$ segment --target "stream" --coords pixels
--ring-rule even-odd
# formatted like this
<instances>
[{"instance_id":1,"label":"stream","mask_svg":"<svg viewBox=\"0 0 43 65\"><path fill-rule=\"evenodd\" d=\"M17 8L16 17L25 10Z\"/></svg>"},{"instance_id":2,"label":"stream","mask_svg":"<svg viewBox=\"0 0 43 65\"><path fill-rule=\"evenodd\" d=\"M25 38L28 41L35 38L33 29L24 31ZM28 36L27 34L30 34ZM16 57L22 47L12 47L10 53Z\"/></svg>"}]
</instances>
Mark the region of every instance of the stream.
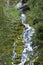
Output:
<instances>
[{"instance_id":1,"label":"stream","mask_svg":"<svg viewBox=\"0 0 43 65\"><path fill-rule=\"evenodd\" d=\"M20 61L19 65L24 65L25 62L30 59L30 55L32 51L33 52L33 50L31 46L32 41L31 40L34 32L34 28L30 26L29 27L29 23L28 25L26 21L26 15L21 11L23 10L19 8L22 7L22 3L20 1L16 6L17 10L18 8L21 14L21 21L24 26L25 26L25 28L22 33L23 37L22 43L23 41L24 45L24 49L21 56L21 63ZM13 51L13 58L17 57L16 56L16 52ZM34 63L29 63L31 64L27 64L30 65L34 65ZM13 63L12 61L12 64L13 65L16 65L14 64ZM32 54L33 54L34 53L32 53Z\"/></svg>"}]
</instances>

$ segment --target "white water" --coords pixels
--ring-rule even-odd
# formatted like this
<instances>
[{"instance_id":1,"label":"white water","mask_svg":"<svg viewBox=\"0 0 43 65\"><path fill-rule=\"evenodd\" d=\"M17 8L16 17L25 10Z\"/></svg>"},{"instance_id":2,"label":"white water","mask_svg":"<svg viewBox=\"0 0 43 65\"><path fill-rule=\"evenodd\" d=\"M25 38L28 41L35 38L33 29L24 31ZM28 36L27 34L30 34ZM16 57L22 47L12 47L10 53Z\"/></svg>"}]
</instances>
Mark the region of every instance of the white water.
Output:
<instances>
[{"instance_id":1,"label":"white water","mask_svg":"<svg viewBox=\"0 0 43 65\"><path fill-rule=\"evenodd\" d=\"M34 32L34 29L33 28L28 25L30 24L26 24L26 18L25 14L21 14L21 17L22 23L25 27L24 31L23 32L23 39L24 45L25 43L24 49L22 53L21 62L19 65L24 65L24 64L28 59L29 61L30 55L30 54L33 50L31 46L30 47L31 43L32 43L31 38ZM32 65L31 63L30 65Z\"/></svg>"},{"instance_id":2,"label":"white water","mask_svg":"<svg viewBox=\"0 0 43 65\"><path fill-rule=\"evenodd\" d=\"M22 53L21 59L21 63L18 65L24 65L25 62L30 59L30 54L33 50L31 46L30 46L32 42L31 39L33 35L34 31L34 29L30 26L28 26L30 25L26 23L26 15L23 13L21 13L21 17L22 23L25 27L25 30L24 28L22 35L23 33L23 38L22 42L24 42L24 49ZM16 7L18 10L21 6L22 8L22 3L20 1L16 6ZM13 52L13 61L16 57L16 52ZM30 63L30 65L35 65L32 63ZM13 63L12 61L12 65L15 65Z\"/></svg>"}]
</instances>

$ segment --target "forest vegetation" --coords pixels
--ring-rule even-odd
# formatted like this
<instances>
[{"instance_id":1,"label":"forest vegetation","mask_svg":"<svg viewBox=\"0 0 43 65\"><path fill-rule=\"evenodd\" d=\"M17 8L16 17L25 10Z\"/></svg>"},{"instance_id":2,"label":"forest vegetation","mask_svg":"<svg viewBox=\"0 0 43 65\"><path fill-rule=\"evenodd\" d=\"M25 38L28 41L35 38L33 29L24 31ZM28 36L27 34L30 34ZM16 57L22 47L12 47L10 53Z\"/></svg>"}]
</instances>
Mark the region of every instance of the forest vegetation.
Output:
<instances>
[{"instance_id":1,"label":"forest vegetation","mask_svg":"<svg viewBox=\"0 0 43 65\"><path fill-rule=\"evenodd\" d=\"M19 41L16 43L16 47L15 50L17 54L18 58L13 62L17 65L20 63L22 51L23 51L24 43L22 41L22 34L24 27L25 29L24 25L22 25L19 11L15 9L15 5L21 0L0 0L0 65L12 65L11 62L12 62L12 58L14 46L13 47L14 42ZM33 61L35 57L35 61L34 61L35 63L33 64L38 65L43 65L43 0L28 0L28 3L27 3L30 8L30 10L26 12L25 12L27 19L27 23L36 30L35 31L35 32L32 38L32 44L31 45L34 51L34 53L35 55L38 51L38 55L39 53L37 60L36 57L37 56L31 57L32 59L29 60L31 61L33 59ZM27 65L27 63L30 61L28 61L24 64Z\"/></svg>"}]
</instances>

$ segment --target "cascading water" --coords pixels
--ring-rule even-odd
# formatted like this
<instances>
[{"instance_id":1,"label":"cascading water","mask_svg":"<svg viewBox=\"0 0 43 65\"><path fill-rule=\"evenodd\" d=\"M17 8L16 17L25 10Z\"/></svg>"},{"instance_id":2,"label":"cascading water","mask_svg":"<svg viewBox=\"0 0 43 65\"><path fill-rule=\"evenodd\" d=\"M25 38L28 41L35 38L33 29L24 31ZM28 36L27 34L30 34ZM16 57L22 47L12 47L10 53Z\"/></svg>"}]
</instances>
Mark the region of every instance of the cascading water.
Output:
<instances>
[{"instance_id":1,"label":"cascading water","mask_svg":"<svg viewBox=\"0 0 43 65\"><path fill-rule=\"evenodd\" d=\"M28 59L29 61L30 55L30 54L33 50L31 46L30 46L32 42L31 41L31 36L33 35L34 31L34 29L33 28L28 25L30 24L26 24L26 18L25 14L21 14L22 23L25 27L24 31L23 32L23 41L25 44L24 49L22 53L21 62L19 65L24 65L24 64ZM34 63L30 64L33 65L33 64Z\"/></svg>"},{"instance_id":2,"label":"cascading water","mask_svg":"<svg viewBox=\"0 0 43 65\"><path fill-rule=\"evenodd\" d=\"M32 35L33 37L34 29L33 28L29 26L30 25L26 23L26 15L21 11L23 10L19 8L22 7L22 3L20 1L16 6L17 10L18 8L21 13L21 17L22 23L25 27L25 30L24 28L22 35L23 33L23 38L22 42L24 42L25 46L24 44L24 49L22 53L21 59L21 63L18 65L24 65L24 64L28 59L29 61L30 55L30 54L33 50L31 46L30 46L32 42L31 39ZM14 53L13 58L15 58L16 53ZM30 65L35 65L33 63L31 64L30 62ZM13 62L12 65L14 65ZM28 63L28 65L29 65L29 64Z\"/></svg>"}]
</instances>

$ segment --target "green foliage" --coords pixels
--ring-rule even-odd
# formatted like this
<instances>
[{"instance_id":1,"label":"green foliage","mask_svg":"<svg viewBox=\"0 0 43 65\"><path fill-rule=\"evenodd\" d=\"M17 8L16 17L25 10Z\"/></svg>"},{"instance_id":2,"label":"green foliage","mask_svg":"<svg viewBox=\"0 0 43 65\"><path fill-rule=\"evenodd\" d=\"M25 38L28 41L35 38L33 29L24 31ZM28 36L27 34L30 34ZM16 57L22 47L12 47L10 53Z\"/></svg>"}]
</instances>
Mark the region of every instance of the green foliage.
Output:
<instances>
[{"instance_id":1,"label":"green foliage","mask_svg":"<svg viewBox=\"0 0 43 65\"><path fill-rule=\"evenodd\" d=\"M43 4L42 5L43 1L43 0L38 1L40 0L36 1L38 0L29 0L28 5L30 7L30 11L28 11L26 12L27 18L27 22L34 27L36 27L33 25L39 23L37 22L42 22L43 20L43 13L42 15L43 11L43 8L42 10Z\"/></svg>"},{"instance_id":2,"label":"green foliage","mask_svg":"<svg viewBox=\"0 0 43 65\"><path fill-rule=\"evenodd\" d=\"M36 35L33 36L33 41L32 46L33 48L35 53L37 53L38 50L39 54L40 52L39 57L37 61L41 63L38 65L41 65L43 62L43 57L42 59L43 55L43 23L39 23L36 27L36 32L35 30ZM37 48L35 48L33 47L37 46Z\"/></svg>"},{"instance_id":3,"label":"green foliage","mask_svg":"<svg viewBox=\"0 0 43 65\"><path fill-rule=\"evenodd\" d=\"M12 8L8 8L5 6L1 4L2 6L0 8L0 62L1 60L0 64L3 65L11 65L12 59L12 57L13 53L12 55L13 51L13 45L16 39L18 39L22 32L23 28L23 26L20 21L19 12L16 12L18 11ZM0 3L6 3L4 1ZM21 47L21 51L22 53L22 49ZM19 50L19 49L18 48L18 50Z\"/></svg>"},{"instance_id":4,"label":"green foliage","mask_svg":"<svg viewBox=\"0 0 43 65\"><path fill-rule=\"evenodd\" d=\"M29 4L28 4L30 8L30 11L27 11L26 14L27 15L27 22L32 26L35 28L35 34L33 35L33 37L32 37L32 45L31 46L33 47L33 50L34 50L34 55L35 55L35 53L37 53L37 51L40 53L38 60L35 61L40 62L40 64L39 65L43 65L43 58L42 58L43 56L42 55L43 55L43 14L42 13L43 13L43 4L42 4L43 3L43 0L31 0L31 1L29 0ZM41 59L39 60L39 59ZM37 46L37 47L36 46ZM36 47L36 48L35 48ZM41 60L41 61L40 61ZM36 65L37 65L37 64Z\"/></svg>"},{"instance_id":5,"label":"green foliage","mask_svg":"<svg viewBox=\"0 0 43 65\"><path fill-rule=\"evenodd\" d=\"M22 54L24 44L22 42L22 32L24 27L21 23L19 12L16 10L15 9L15 4L20 0L10 0L9 6L8 8L7 1L8 0L1 0L0 3L0 62L1 60L0 64L3 65L11 65L12 59L11 61L12 57L12 52L14 47L13 46L14 42L17 40L19 41L15 44L17 45L15 50L17 54L18 58L17 56L17 59L13 62L17 65L20 63L21 56L21 52ZM43 55L43 13L42 15L43 11L43 0L29 0L28 5L30 7L30 11L27 11L26 13L27 19L27 23L28 23L36 29L35 32L35 33L32 39L33 39L32 47L34 48L36 45L37 47L38 48L34 49L35 54L38 50L40 52L39 59L38 57L37 62L41 62L40 63L39 65L43 65L43 57L42 59ZM26 65L28 62L27 60Z\"/></svg>"},{"instance_id":6,"label":"green foliage","mask_svg":"<svg viewBox=\"0 0 43 65\"><path fill-rule=\"evenodd\" d=\"M19 36L18 39L17 43L16 41L16 45L15 52L17 53L17 57L14 61L14 64L19 64L21 59L21 55L23 50L24 44L22 41L22 36Z\"/></svg>"}]
</instances>

